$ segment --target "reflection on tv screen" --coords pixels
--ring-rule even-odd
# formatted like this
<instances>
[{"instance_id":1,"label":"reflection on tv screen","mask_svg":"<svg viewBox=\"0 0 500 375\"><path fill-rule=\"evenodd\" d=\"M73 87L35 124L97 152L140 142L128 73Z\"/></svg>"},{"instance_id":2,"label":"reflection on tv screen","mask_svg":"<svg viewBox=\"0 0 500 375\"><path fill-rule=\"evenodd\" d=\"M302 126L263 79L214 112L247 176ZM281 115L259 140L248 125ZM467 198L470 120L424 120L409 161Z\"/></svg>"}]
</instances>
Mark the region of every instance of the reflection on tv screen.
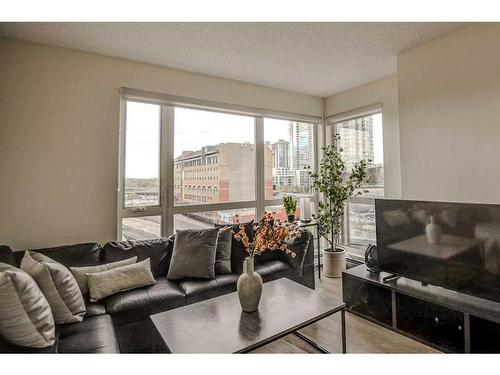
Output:
<instances>
[{"instance_id":1,"label":"reflection on tv screen","mask_svg":"<svg viewBox=\"0 0 500 375\"><path fill-rule=\"evenodd\" d=\"M500 302L500 205L452 203L400 200L376 199L376 229L379 265L384 271L400 275L427 283L437 285Z\"/></svg>"}]
</instances>

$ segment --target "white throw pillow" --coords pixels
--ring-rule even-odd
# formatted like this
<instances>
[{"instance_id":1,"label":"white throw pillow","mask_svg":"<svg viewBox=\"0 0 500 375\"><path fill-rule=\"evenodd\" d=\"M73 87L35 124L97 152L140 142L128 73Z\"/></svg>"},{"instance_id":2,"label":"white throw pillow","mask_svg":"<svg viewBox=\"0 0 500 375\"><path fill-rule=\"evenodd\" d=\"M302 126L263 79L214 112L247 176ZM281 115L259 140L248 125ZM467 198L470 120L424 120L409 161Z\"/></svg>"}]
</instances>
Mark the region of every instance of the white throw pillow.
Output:
<instances>
[{"instance_id":1,"label":"white throw pillow","mask_svg":"<svg viewBox=\"0 0 500 375\"><path fill-rule=\"evenodd\" d=\"M140 262L101 272L87 274L88 280L88 285L90 293L90 301L95 302L108 296L119 292L133 289L154 284L156 283L150 267L150 257Z\"/></svg>"},{"instance_id":2,"label":"white throw pillow","mask_svg":"<svg viewBox=\"0 0 500 375\"><path fill-rule=\"evenodd\" d=\"M52 346L55 341L55 324L50 307L45 297L32 277L25 272L11 265L0 262L0 333L6 340L15 345L34 348L43 348Z\"/></svg>"},{"instance_id":3,"label":"white throw pillow","mask_svg":"<svg viewBox=\"0 0 500 375\"><path fill-rule=\"evenodd\" d=\"M36 282L45 296L51 308L56 323L60 324L80 322L85 314L86 310L83 296L73 275L66 267L46 256L42 254L34 252L26 251L21 263L21 269L28 273Z\"/></svg>"},{"instance_id":4,"label":"white throw pillow","mask_svg":"<svg viewBox=\"0 0 500 375\"><path fill-rule=\"evenodd\" d=\"M95 266L75 267L70 267L70 270L75 278L81 291L84 295L89 292L88 285L88 279L86 274L101 272L131 264L137 263L137 256L131 258L115 262L113 262Z\"/></svg>"}]
</instances>

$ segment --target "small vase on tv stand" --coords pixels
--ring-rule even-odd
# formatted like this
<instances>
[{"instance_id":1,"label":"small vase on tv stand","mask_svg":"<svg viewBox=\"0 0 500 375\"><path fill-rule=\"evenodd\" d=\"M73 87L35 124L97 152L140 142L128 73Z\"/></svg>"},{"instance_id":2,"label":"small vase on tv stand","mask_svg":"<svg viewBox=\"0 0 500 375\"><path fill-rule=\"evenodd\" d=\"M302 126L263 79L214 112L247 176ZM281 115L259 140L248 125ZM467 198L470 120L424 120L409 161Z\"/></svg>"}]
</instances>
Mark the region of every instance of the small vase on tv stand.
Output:
<instances>
[{"instance_id":1,"label":"small vase on tv stand","mask_svg":"<svg viewBox=\"0 0 500 375\"><path fill-rule=\"evenodd\" d=\"M434 245L438 244L440 240L441 234L441 227L435 222L435 218L432 214L430 217L430 222L427 224L426 229L426 236L429 243L429 244Z\"/></svg>"},{"instance_id":2,"label":"small vase on tv stand","mask_svg":"<svg viewBox=\"0 0 500 375\"><path fill-rule=\"evenodd\" d=\"M261 298L263 281L260 275L254 271L254 257L247 257L243 263L243 272L238 279L237 284L237 294L243 311L248 312L253 312L258 310L259 303Z\"/></svg>"}]
</instances>

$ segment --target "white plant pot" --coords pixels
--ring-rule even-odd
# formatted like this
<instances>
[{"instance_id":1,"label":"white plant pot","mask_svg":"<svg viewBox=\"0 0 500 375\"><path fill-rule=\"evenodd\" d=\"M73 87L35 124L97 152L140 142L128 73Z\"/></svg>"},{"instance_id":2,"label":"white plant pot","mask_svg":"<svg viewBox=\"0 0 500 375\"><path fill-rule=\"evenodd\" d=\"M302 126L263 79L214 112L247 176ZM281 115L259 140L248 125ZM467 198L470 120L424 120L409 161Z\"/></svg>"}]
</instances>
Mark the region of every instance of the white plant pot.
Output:
<instances>
[{"instance_id":1,"label":"white plant pot","mask_svg":"<svg viewBox=\"0 0 500 375\"><path fill-rule=\"evenodd\" d=\"M329 251L325 249L322 251L323 257L323 275L327 277L336 278L341 277L344 270L346 270L346 254L345 250L339 251Z\"/></svg>"}]
</instances>

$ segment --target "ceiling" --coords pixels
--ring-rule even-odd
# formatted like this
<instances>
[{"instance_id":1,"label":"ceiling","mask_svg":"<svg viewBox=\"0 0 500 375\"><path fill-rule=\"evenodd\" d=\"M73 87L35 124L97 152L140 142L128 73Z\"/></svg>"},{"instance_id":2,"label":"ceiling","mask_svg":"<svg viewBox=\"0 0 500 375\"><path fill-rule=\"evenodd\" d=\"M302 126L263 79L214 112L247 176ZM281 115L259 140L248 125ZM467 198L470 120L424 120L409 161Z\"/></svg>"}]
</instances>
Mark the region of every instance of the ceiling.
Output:
<instances>
[{"instance_id":1,"label":"ceiling","mask_svg":"<svg viewBox=\"0 0 500 375\"><path fill-rule=\"evenodd\" d=\"M123 58L286 90L322 97L326 97L380 78L396 73L396 57L399 52L426 42L464 26L464 23L0 23L0 35L56 46Z\"/></svg>"}]
</instances>

